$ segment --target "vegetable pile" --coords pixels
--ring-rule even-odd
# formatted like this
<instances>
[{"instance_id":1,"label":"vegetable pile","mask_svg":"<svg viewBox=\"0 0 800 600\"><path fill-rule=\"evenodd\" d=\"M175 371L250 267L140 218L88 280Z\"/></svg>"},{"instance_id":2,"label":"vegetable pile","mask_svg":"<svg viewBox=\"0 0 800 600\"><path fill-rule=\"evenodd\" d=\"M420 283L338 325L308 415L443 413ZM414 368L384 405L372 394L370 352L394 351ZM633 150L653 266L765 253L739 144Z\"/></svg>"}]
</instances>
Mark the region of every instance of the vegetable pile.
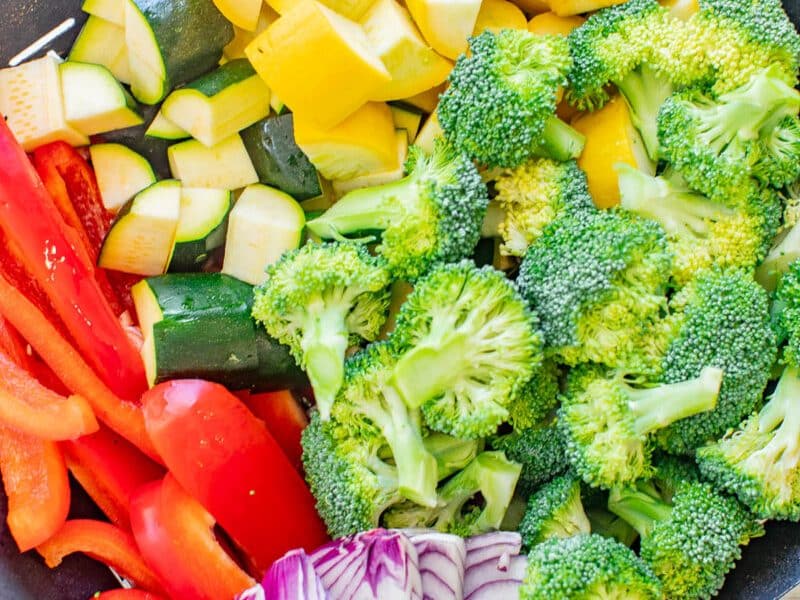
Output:
<instances>
[{"instance_id":1,"label":"vegetable pile","mask_svg":"<svg viewBox=\"0 0 800 600\"><path fill-rule=\"evenodd\" d=\"M0 470L9 500L8 526L21 551L36 549L51 567L73 552L83 552L115 568L139 589L100 597L255 599L711 598L768 519L800 521L800 91L800 38L778 0L407 0L298 0L86 0L88 18L66 62L51 55L0 71L0 307ZM68 470L109 520L69 520Z\"/></svg>"}]
</instances>

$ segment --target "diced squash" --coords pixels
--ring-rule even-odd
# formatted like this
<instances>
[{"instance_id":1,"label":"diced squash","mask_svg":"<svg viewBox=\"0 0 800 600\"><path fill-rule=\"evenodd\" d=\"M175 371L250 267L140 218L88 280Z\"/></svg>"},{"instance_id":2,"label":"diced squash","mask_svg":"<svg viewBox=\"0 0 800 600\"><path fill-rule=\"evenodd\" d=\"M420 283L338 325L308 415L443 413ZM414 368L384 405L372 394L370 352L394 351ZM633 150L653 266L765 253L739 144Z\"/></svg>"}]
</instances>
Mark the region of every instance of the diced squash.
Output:
<instances>
[{"instance_id":1,"label":"diced squash","mask_svg":"<svg viewBox=\"0 0 800 600\"><path fill-rule=\"evenodd\" d=\"M416 138L414 144L418 146L429 153L433 151L434 141L437 138L443 137L443 131L440 126L436 112L432 112L426 121Z\"/></svg>"},{"instance_id":2,"label":"diced squash","mask_svg":"<svg viewBox=\"0 0 800 600\"><path fill-rule=\"evenodd\" d=\"M85 0L82 6L82 10L92 16L100 18L110 23L120 26L124 26L125 20L125 3L121 0Z\"/></svg>"},{"instance_id":3,"label":"diced squash","mask_svg":"<svg viewBox=\"0 0 800 600\"><path fill-rule=\"evenodd\" d=\"M100 191L103 203L107 210L116 213L135 195L156 182L156 177L150 164L144 157L123 145L114 143L92 145L89 150L92 164Z\"/></svg>"},{"instance_id":4,"label":"diced squash","mask_svg":"<svg viewBox=\"0 0 800 600\"><path fill-rule=\"evenodd\" d=\"M240 136L237 134L210 148L195 140L190 140L169 146L168 157L172 175L187 187L198 187L234 190L258 182L258 176Z\"/></svg>"},{"instance_id":5,"label":"diced squash","mask_svg":"<svg viewBox=\"0 0 800 600\"><path fill-rule=\"evenodd\" d=\"M650 174L654 174L654 167L648 157L643 143L631 120L627 103L620 97L615 97L599 110L581 115L571 124L575 129L586 136L586 143L582 154L578 159L578 164L586 173L589 189L596 205L601 208L608 208L618 205L620 200L617 174L613 166L618 163L625 163Z\"/></svg>"},{"instance_id":6,"label":"diced squash","mask_svg":"<svg viewBox=\"0 0 800 600\"><path fill-rule=\"evenodd\" d=\"M481 5L481 0L406 0L406 4L414 20L428 43L440 54L454 60L467 50L467 40L472 35Z\"/></svg>"},{"instance_id":7,"label":"diced squash","mask_svg":"<svg viewBox=\"0 0 800 600\"><path fill-rule=\"evenodd\" d=\"M528 23L528 30L532 33L543 35L546 34L561 35L565 36L585 22L584 18L578 15L568 16L560 16L550 11L533 16Z\"/></svg>"},{"instance_id":8,"label":"diced squash","mask_svg":"<svg viewBox=\"0 0 800 600\"><path fill-rule=\"evenodd\" d=\"M529 15L533 15L550 10L549 0L514 0L515 4L527 14Z\"/></svg>"},{"instance_id":9,"label":"diced squash","mask_svg":"<svg viewBox=\"0 0 800 600\"><path fill-rule=\"evenodd\" d=\"M127 48L125 42L124 28L120 26L90 14L70 51L69 60L79 62L103 65L111 71L117 79L123 83L130 83L130 71Z\"/></svg>"},{"instance_id":10,"label":"diced squash","mask_svg":"<svg viewBox=\"0 0 800 600\"><path fill-rule=\"evenodd\" d=\"M700 11L698 0L659 0L660 4L668 8L673 16L684 20L688 20L693 15Z\"/></svg>"},{"instance_id":11,"label":"diced squash","mask_svg":"<svg viewBox=\"0 0 800 600\"><path fill-rule=\"evenodd\" d=\"M246 48L246 54L256 70L267 84L296 115L323 128L330 128L347 118L390 81L391 77L380 59L371 49L366 34L360 25L337 14L315 0L302 0L274 23Z\"/></svg>"},{"instance_id":12,"label":"diced squash","mask_svg":"<svg viewBox=\"0 0 800 600\"><path fill-rule=\"evenodd\" d=\"M628 0L550 0L550 9L559 16L577 15L597 10L626 2Z\"/></svg>"},{"instance_id":13,"label":"diced squash","mask_svg":"<svg viewBox=\"0 0 800 600\"><path fill-rule=\"evenodd\" d=\"M444 92L447 86L446 82L423 92L419 94L402 99L404 103L409 104L427 113L431 113L434 112L438 104L440 95Z\"/></svg>"},{"instance_id":14,"label":"diced squash","mask_svg":"<svg viewBox=\"0 0 800 600\"><path fill-rule=\"evenodd\" d=\"M415 139L421 125L423 116L421 112L414 107L399 105L390 105L393 121L396 129L405 131L407 136L407 140L410 145Z\"/></svg>"},{"instance_id":15,"label":"diced squash","mask_svg":"<svg viewBox=\"0 0 800 600\"><path fill-rule=\"evenodd\" d=\"M525 29L527 26L527 21L524 14L520 8L507 0L483 0L477 18L474 28L473 35L477 35L485 31L491 31L495 33L503 29Z\"/></svg>"},{"instance_id":16,"label":"diced squash","mask_svg":"<svg viewBox=\"0 0 800 600\"><path fill-rule=\"evenodd\" d=\"M262 0L213 0L216 7L233 25L248 31L255 31L257 26L262 5Z\"/></svg>"},{"instance_id":17,"label":"diced squash","mask_svg":"<svg viewBox=\"0 0 800 600\"><path fill-rule=\"evenodd\" d=\"M326 6L335 12L349 19L356 21L360 20L373 3L373 0L319 0ZM264 0L281 15L291 10L300 0Z\"/></svg>"},{"instance_id":18,"label":"diced squash","mask_svg":"<svg viewBox=\"0 0 800 600\"><path fill-rule=\"evenodd\" d=\"M364 175L385 171L396 166L396 140L394 124L390 108L385 103L368 103L338 125L329 129L321 129L302 118L298 114L294 114L294 131L296 143L323 176L332 180L350 179Z\"/></svg>"},{"instance_id":19,"label":"diced squash","mask_svg":"<svg viewBox=\"0 0 800 600\"><path fill-rule=\"evenodd\" d=\"M396 166L390 169L365 175L347 180L333 181L332 184L334 192L337 198L341 197L352 190L379 185L402 179L404 175L404 167L408 153L408 138L405 130L397 130L396 135L397 159Z\"/></svg>"},{"instance_id":20,"label":"diced squash","mask_svg":"<svg viewBox=\"0 0 800 600\"><path fill-rule=\"evenodd\" d=\"M0 111L17 140L26 151L31 151L41 145L58 140L62 140L75 146L89 145L89 139L67 123L65 117L58 61L50 55L18 66L0 70Z\"/></svg>"},{"instance_id":21,"label":"diced squash","mask_svg":"<svg viewBox=\"0 0 800 600\"><path fill-rule=\"evenodd\" d=\"M383 85L370 99L379 101L399 99L420 93L440 84L446 79L453 66L451 62L436 53L423 39L407 10L394 0L377 0L364 16L361 22L374 51L381 59L391 76L391 81Z\"/></svg>"},{"instance_id":22,"label":"diced squash","mask_svg":"<svg viewBox=\"0 0 800 600\"><path fill-rule=\"evenodd\" d=\"M269 27L272 23L278 19L280 15L266 3L262 3L260 14L254 31L248 31L238 27L234 26L234 38L223 50L223 57L228 60L232 60L240 58L245 58L245 49L255 38Z\"/></svg>"},{"instance_id":23,"label":"diced squash","mask_svg":"<svg viewBox=\"0 0 800 600\"><path fill-rule=\"evenodd\" d=\"M264 0L272 9L280 15L285 14L290 11L293 6L299 1L297 0Z\"/></svg>"}]
</instances>

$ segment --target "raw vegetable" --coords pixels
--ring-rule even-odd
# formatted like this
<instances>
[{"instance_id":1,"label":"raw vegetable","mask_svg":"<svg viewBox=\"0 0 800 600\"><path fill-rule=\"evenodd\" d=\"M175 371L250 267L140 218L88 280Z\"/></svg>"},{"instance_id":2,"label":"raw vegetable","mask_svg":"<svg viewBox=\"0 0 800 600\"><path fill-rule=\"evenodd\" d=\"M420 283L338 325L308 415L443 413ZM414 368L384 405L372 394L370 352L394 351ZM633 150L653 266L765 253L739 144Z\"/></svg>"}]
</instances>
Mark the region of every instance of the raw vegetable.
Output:
<instances>
[{"instance_id":1,"label":"raw vegetable","mask_svg":"<svg viewBox=\"0 0 800 600\"><path fill-rule=\"evenodd\" d=\"M159 110L146 131L145 135L150 137L167 140L182 140L191 137L189 133L165 117L162 111Z\"/></svg>"},{"instance_id":2,"label":"raw vegetable","mask_svg":"<svg viewBox=\"0 0 800 600\"><path fill-rule=\"evenodd\" d=\"M414 107L426 113L430 113L434 112L438 103L440 95L447 87L447 81L441 84L418 94L402 99L402 102Z\"/></svg>"},{"instance_id":3,"label":"raw vegetable","mask_svg":"<svg viewBox=\"0 0 800 600\"><path fill-rule=\"evenodd\" d=\"M412 17L430 46L440 54L454 60L467 49L467 40L473 32L482 2L475 0L458 1L454 0L435 1L431 0L410 0L407 5Z\"/></svg>"},{"instance_id":4,"label":"raw vegetable","mask_svg":"<svg viewBox=\"0 0 800 600\"><path fill-rule=\"evenodd\" d=\"M427 153L432 153L435 146L435 140L444 137L444 133L441 128L437 114L434 110L429 116L415 138L414 144Z\"/></svg>"},{"instance_id":5,"label":"raw vegetable","mask_svg":"<svg viewBox=\"0 0 800 600\"><path fill-rule=\"evenodd\" d=\"M387 170L375 172L370 174L345 180L340 180L331 182L335 195L340 198L353 190L381 185L401 180L405 174L405 165L407 160L409 147L407 139L407 133L403 130L396 130L395 135L397 154L396 167Z\"/></svg>"},{"instance_id":6,"label":"raw vegetable","mask_svg":"<svg viewBox=\"0 0 800 600\"><path fill-rule=\"evenodd\" d=\"M543 35L567 35L585 22L585 18L578 16L568 16L562 17L557 15L553 12L543 12L532 17L528 23L528 30L532 33Z\"/></svg>"},{"instance_id":7,"label":"raw vegetable","mask_svg":"<svg viewBox=\"0 0 800 600\"><path fill-rule=\"evenodd\" d=\"M248 31L254 31L257 26L262 5L262 0L214 0L214 4L227 19L236 26Z\"/></svg>"},{"instance_id":8,"label":"raw vegetable","mask_svg":"<svg viewBox=\"0 0 800 600\"><path fill-rule=\"evenodd\" d=\"M275 562L269 570L262 583L266 597L276 600L325 600L328 596L323 585L322 580L317 574L311 559L302 549L291 551ZM246 600L246 594L239 597L239 600Z\"/></svg>"},{"instance_id":9,"label":"raw vegetable","mask_svg":"<svg viewBox=\"0 0 800 600\"><path fill-rule=\"evenodd\" d=\"M463 585L466 556L466 548L464 540L459 536L424 530L404 530L403 533L408 536L417 551L419 568L422 586L423 600L457 600L463 598Z\"/></svg>"},{"instance_id":10,"label":"raw vegetable","mask_svg":"<svg viewBox=\"0 0 800 600\"><path fill-rule=\"evenodd\" d=\"M72 47L68 57L68 61L101 65L106 67L120 83L130 83L130 68L127 48L125 42L124 23L116 24L99 17L91 15L87 20ZM116 1L115 4L124 10L124 3Z\"/></svg>"},{"instance_id":11,"label":"raw vegetable","mask_svg":"<svg viewBox=\"0 0 800 600\"><path fill-rule=\"evenodd\" d=\"M280 391L250 394L243 400L252 413L264 422L268 430L276 440L297 471L302 474L302 452L301 441L302 431L308 426L309 420L306 412L290 390L278 390Z\"/></svg>"},{"instance_id":12,"label":"raw vegetable","mask_svg":"<svg viewBox=\"0 0 800 600\"><path fill-rule=\"evenodd\" d=\"M260 34L269 27L272 23L278 19L280 15L266 2L261 2L261 7L256 26L254 30L246 30L234 25L234 39L223 49L223 59L232 60L242 58L246 58L245 51L246 47Z\"/></svg>"},{"instance_id":13,"label":"raw vegetable","mask_svg":"<svg viewBox=\"0 0 800 600\"><path fill-rule=\"evenodd\" d=\"M400 102L389 104L396 130L402 130L406 132L409 145L413 143L421 126L422 120L424 116L422 112L414 106Z\"/></svg>"},{"instance_id":14,"label":"raw vegetable","mask_svg":"<svg viewBox=\"0 0 800 600\"><path fill-rule=\"evenodd\" d=\"M520 555L521 541L519 534L508 532L496 532L473 537L466 540L466 555L464 579L464 600L490 600L500 597L516 597L527 563L525 556Z\"/></svg>"},{"instance_id":15,"label":"raw vegetable","mask_svg":"<svg viewBox=\"0 0 800 600\"><path fill-rule=\"evenodd\" d=\"M527 29L527 21L522 11L514 4L506 0L485 0L481 3L481 7L477 17L472 36L478 35L484 31L489 31L496 33L503 29Z\"/></svg>"},{"instance_id":16,"label":"raw vegetable","mask_svg":"<svg viewBox=\"0 0 800 600\"><path fill-rule=\"evenodd\" d=\"M168 270L174 272L188 272L201 270L210 253L224 245L227 231L227 220L232 204L232 194L225 190L197 188L183 188L180 193L180 212L175 237L175 244Z\"/></svg>"},{"instance_id":17,"label":"raw vegetable","mask_svg":"<svg viewBox=\"0 0 800 600\"><path fill-rule=\"evenodd\" d=\"M164 600L162 596L158 596L149 592L133 588L120 588L96 593L92 598L92 600Z\"/></svg>"},{"instance_id":18,"label":"raw vegetable","mask_svg":"<svg viewBox=\"0 0 800 600\"><path fill-rule=\"evenodd\" d=\"M240 136L235 134L210 149L195 139L172 145L168 149L169 164L173 176L181 181L184 186L233 190L258 182L258 177Z\"/></svg>"},{"instance_id":19,"label":"raw vegetable","mask_svg":"<svg viewBox=\"0 0 800 600\"><path fill-rule=\"evenodd\" d=\"M120 144L95 144L89 148L91 160L104 205L110 212L117 212L138 193L156 182L156 178L151 165L144 157Z\"/></svg>"},{"instance_id":20,"label":"raw vegetable","mask_svg":"<svg viewBox=\"0 0 800 600\"><path fill-rule=\"evenodd\" d=\"M627 0L558 0L550 2L550 9L560 16L566 16L577 15L598 10L607 7L623 3Z\"/></svg>"},{"instance_id":21,"label":"raw vegetable","mask_svg":"<svg viewBox=\"0 0 800 600\"><path fill-rule=\"evenodd\" d=\"M83 0L82 10L88 14L107 21L118 26L123 27L125 23L125 3L120 0Z\"/></svg>"}]
</instances>

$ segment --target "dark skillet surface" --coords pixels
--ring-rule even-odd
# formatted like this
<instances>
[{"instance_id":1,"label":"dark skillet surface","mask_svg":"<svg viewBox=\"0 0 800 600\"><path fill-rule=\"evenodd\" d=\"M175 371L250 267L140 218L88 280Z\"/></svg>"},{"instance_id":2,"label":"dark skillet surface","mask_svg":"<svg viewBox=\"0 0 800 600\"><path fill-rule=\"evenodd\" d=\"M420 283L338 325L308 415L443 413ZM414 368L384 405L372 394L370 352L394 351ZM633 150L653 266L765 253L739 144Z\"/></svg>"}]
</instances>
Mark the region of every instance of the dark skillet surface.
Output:
<instances>
[{"instance_id":1,"label":"dark skillet surface","mask_svg":"<svg viewBox=\"0 0 800 600\"><path fill-rule=\"evenodd\" d=\"M6 498L0 491L0 569L0 600L86 600L97 591L117 587L114 578L102 565L82 556L69 556L59 568L50 571L34 552L20 555L5 526ZM743 558L729 577L719 597L728 600L768 600L780 597L800 583L800 524L769 523L766 537L753 541L743 552ZM0 65L5 66L8 60L40 34L48 31L70 17L81 19L80 0L0 0L3 16L0 20ZM95 517L100 514L81 490L74 490L73 517ZM114 140L137 147L143 128L137 128L113 135ZM69 48L78 31L77 27L48 46L63 55ZM147 154L160 171L165 168L164 148L153 148ZM785 0L784 4L795 22L800 24L800 0Z\"/></svg>"}]
</instances>

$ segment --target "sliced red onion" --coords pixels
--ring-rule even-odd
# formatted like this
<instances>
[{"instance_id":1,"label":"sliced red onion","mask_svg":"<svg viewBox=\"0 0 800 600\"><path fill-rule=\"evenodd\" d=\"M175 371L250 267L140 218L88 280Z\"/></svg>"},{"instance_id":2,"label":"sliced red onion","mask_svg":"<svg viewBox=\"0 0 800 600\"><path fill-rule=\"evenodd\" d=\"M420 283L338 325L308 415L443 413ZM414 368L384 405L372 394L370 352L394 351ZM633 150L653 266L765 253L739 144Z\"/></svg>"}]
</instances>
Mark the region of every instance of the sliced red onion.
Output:
<instances>
[{"instance_id":1,"label":"sliced red onion","mask_svg":"<svg viewBox=\"0 0 800 600\"><path fill-rule=\"evenodd\" d=\"M464 540L459 536L428 530L403 530L417 549L422 582L423 600L463 600L464 595L463 590L466 556L466 546Z\"/></svg>"},{"instance_id":2,"label":"sliced red onion","mask_svg":"<svg viewBox=\"0 0 800 600\"><path fill-rule=\"evenodd\" d=\"M499 559L504 553L510 556L515 556L519 554L521 550L522 542L520 534L516 532L491 532L470 538L466 540L466 546L467 554L465 566L468 571L472 565L485 561L485 560L491 558Z\"/></svg>"},{"instance_id":3,"label":"sliced red onion","mask_svg":"<svg viewBox=\"0 0 800 600\"><path fill-rule=\"evenodd\" d=\"M516 600L519 596L519 590L526 572L527 564L527 557L523 555L510 556L504 552L499 559L491 559L478 563L467 569L464 582L464 600Z\"/></svg>"},{"instance_id":4,"label":"sliced red onion","mask_svg":"<svg viewBox=\"0 0 800 600\"><path fill-rule=\"evenodd\" d=\"M336 540L321 547L310 555L314 568L328 594L329 600L422 600L422 586L417 551L407 536L398 531L376 529Z\"/></svg>"},{"instance_id":5,"label":"sliced red onion","mask_svg":"<svg viewBox=\"0 0 800 600\"><path fill-rule=\"evenodd\" d=\"M301 548L289 552L271 566L262 583L266 598L273 600L327 600L327 596L321 580L316 573L311 560Z\"/></svg>"}]
</instances>

